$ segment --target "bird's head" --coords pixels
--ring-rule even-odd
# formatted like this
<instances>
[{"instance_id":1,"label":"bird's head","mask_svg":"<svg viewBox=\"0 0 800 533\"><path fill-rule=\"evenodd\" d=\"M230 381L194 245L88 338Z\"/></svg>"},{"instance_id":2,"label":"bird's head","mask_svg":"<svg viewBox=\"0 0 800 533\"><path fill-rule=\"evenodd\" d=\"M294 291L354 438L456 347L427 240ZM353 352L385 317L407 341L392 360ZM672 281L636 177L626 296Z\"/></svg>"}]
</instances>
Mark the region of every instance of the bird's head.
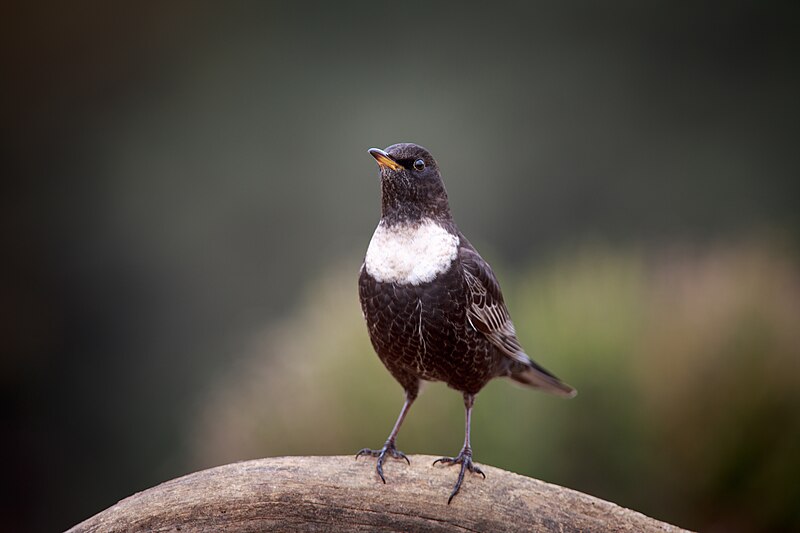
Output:
<instances>
[{"instance_id":1,"label":"bird's head","mask_svg":"<svg viewBox=\"0 0 800 533\"><path fill-rule=\"evenodd\" d=\"M418 145L410 143L399 143L388 147L384 150L373 148L368 151L376 160L379 166L381 178L382 206L382 219L389 224L418 221L424 218L439 220L450 219L450 215L447 194L439 172L437 163L426 149Z\"/></svg>"}]
</instances>

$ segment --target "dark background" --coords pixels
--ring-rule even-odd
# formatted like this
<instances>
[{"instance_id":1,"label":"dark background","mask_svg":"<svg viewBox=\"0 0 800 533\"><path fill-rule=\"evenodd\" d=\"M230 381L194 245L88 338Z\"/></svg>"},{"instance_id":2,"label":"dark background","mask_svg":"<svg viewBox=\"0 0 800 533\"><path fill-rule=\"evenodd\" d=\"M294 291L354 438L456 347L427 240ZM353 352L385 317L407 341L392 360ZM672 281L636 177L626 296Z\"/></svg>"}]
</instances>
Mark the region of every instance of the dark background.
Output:
<instances>
[{"instance_id":1,"label":"dark background","mask_svg":"<svg viewBox=\"0 0 800 533\"><path fill-rule=\"evenodd\" d=\"M497 269L524 342L546 348L540 361L582 392L570 403L494 384L476 404L475 459L582 490L689 528L750 531L798 527L798 399L800 285L798 183L798 11L791 2L492 2L484 5L405 3L13 3L2 8L2 115L5 169L0 207L0 322L5 516L12 530L51 531L66 528L134 492L175 476L223 462L282 453L346 454L382 442L400 405L399 392L370 352L355 300L357 269L379 214L377 169L365 149L409 140L427 146L439 160L459 225ZM405 452L453 454L461 440L460 398L436 387L427 405L447 402L447 408L411 411ZM363 391L358 399L338 395L336 385ZM325 365L337 378L300 369Z\"/></svg>"}]
</instances>

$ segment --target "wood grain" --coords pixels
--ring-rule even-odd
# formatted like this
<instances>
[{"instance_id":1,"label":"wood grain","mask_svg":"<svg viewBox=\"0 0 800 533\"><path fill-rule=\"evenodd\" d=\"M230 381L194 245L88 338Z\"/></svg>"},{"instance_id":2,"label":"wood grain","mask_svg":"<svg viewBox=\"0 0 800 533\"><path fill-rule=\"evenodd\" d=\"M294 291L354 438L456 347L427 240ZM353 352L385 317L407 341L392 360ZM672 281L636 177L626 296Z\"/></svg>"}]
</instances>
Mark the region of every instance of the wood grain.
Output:
<instances>
[{"instance_id":1,"label":"wood grain","mask_svg":"<svg viewBox=\"0 0 800 533\"><path fill-rule=\"evenodd\" d=\"M411 456L411 467L403 461L391 460L385 465L386 484L381 483L375 472L375 459L346 456L268 458L231 464L198 472L172 480L129 497L72 528L69 532L207 531L228 532L283 531L435 531L652 532L677 532L681 529L585 494L481 464L488 479L469 474L459 495L448 506L447 499L457 474L457 466L431 466L435 456Z\"/></svg>"}]
</instances>

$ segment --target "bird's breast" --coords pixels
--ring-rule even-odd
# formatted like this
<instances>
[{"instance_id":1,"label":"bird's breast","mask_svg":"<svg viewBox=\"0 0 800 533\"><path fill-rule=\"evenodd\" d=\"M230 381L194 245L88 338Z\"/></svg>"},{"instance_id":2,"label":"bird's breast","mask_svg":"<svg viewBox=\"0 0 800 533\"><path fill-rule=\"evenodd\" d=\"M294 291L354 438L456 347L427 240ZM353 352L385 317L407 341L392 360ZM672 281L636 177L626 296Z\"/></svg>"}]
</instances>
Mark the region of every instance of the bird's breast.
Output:
<instances>
[{"instance_id":1,"label":"bird's breast","mask_svg":"<svg viewBox=\"0 0 800 533\"><path fill-rule=\"evenodd\" d=\"M365 267L369 275L379 282L388 282L402 284L418 285L432 281L440 274L448 270L458 255L459 237L430 219L425 219L419 222L393 225L387 225L381 220L370 241L365 260Z\"/></svg>"}]
</instances>

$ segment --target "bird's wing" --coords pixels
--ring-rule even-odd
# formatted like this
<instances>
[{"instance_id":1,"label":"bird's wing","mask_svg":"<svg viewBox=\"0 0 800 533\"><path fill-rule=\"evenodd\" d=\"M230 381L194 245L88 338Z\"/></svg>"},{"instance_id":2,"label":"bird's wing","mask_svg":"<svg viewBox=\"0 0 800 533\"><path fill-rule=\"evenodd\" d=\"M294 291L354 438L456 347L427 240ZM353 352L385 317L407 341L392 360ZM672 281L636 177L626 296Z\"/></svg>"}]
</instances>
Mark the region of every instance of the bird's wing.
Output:
<instances>
[{"instance_id":1,"label":"bird's wing","mask_svg":"<svg viewBox=\"0 0 800 533\"><path fill-rule=\"evenodd\" d=\"M462 236L459 257L471 297L471 302L467 312L468 319L473 327L482 333L505 355L517 361L526 365L530 364L530 359L525 353L517 338L514 326L504 301L499 284L491 268L471 245Z\"/></svg>"},{"instance_id":2,"label":"bird's wing","mask_svg":"<svg viewBox=\"0 0 800 533\"><path fill-rule=\"evenodd\" d=\"M518 363L508 376L515 381L562 396L572 397L576 394L576 390L530 359L519 342L498 282L491 268L466 239L462 236L459 257L470 293L471 301L467 313L468 319L474 328L484 334L489 341L498 348L501 353Z\"/></svg>"}]
</instances>

